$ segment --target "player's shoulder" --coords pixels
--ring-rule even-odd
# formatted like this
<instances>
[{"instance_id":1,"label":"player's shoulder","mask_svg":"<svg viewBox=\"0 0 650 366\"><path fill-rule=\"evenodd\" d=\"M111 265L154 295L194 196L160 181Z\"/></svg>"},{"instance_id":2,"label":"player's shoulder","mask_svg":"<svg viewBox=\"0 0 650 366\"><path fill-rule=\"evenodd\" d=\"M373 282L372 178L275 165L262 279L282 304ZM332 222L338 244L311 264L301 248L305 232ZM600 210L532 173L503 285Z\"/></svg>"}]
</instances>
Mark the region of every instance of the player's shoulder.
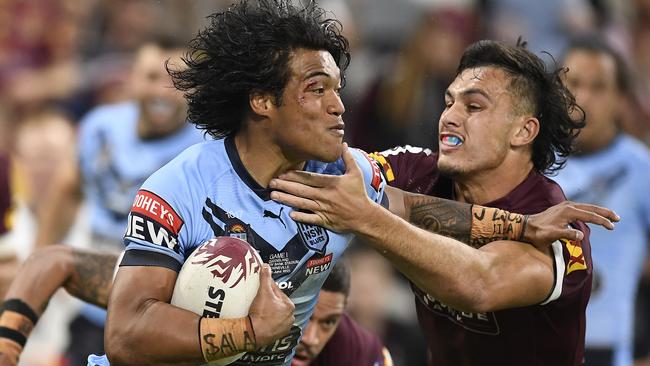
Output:
<instances>
[{"instance_id":1,"label":"player's shoulder","mask_svg":"<svg viewBox=\"0 0 650 366\"><path fill-rule=\"evenodd\" d=\"M629 163L634 164L639 166L639 168L644 167L650 167L650 149L640 141L633 137L625 134L620 136L620 141L619 141L621 153L625 156L625 161ZM645 171L649 174L650 174L650 171Z\"/></svg>"}]
</instances>

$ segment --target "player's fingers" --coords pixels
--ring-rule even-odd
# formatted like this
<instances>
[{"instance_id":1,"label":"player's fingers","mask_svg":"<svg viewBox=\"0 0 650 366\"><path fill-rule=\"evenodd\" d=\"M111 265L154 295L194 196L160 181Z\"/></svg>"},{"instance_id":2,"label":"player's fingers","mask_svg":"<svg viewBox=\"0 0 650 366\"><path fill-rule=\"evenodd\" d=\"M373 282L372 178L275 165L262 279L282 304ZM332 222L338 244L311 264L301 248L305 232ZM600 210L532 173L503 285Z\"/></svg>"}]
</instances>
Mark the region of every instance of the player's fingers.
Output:
<instances>
[{"instance_id":1,"label":"player's fingers","mask_svg":"<svg viewBox=\"0 0 650 366\"><path fill-rule=\"evenodd\" d=\"M320 198L319 189L302 183L277 178L271 180L269 185L273 190L285 192L294 196L309 199L315 199Z\"/></svg>"},{"instance_id":2,"label":"player's fingers","mask_svg":"<svg viewBox=\"0 0 650 366\"><path fill-rule=\"evenodd\" d=\"M557 237L558 237L570 240L582 240L584 237L584 233L581 231L573 228L569 226L565 229L560 230L557 235Z\"/></svg>"},{"instance_id":3,"label":"player's fingers","mask_svg":"<svg viewBox=\"0 0 650 366\"><path fill-rule=\"evenodd\" d=\"M596 205L580 203L573 203L573 206L581 210L593 212L613 222L617 222L620 221L620 218L614 211L607 208Z\"/></svg>"},{"instance_id":4,"label":"player's fingers","mask_svg":"<svg viewBox=\"0 0 650 366\"><path fill-rule=\"evenodd\" d=\"M277 191L271 192L270 198L275 201L297 209L302 210L315 211L319 209L318 203L312 200L296 196L283 192Z\"/></svg>"},{"instance_id":5,"label":"player's fingers","mask_svg":"<svg viewBox=\"0 0 650 366\"><path fill-rule=\"evenodd\" d=\"M325 226L325 223L322 217L314 213L301 212L297 211L291 211L290 216L293 220L307 224L315 225L320 226Z\"/></svg>"},{"instance_id":6,"label":"player's fingers","mask_svg":"<svg viewBox=\"0 0 650 366\"><path fill-rule=\"evenodd\" d=\"M610 230L614 230L614 224L608 219L594 212L580 209L573 206L569 212L570 217L568 219L572 222L577 220L602 226Z\"/></svg>"},{"instance_id":7,"label":"player's fingers","mask_svg":"<svg viewBox=\"0 0 650 366\"><path fill-rule=\"evenodd\" d=\"M347 143L344 143L342 156L346 167L346 173L350 173L357 172L361 175L361 171L357 164L355 159L350 148L349 148Z\"/></svg>"},{"instance_id":8,"label":"player's fingers","mask_svg":"<svg viewBox=\"0 0 650 366\"><path fill-rule=\"evenodd\" d=\"M299 171L293 170L282 174L278 177L282 180L287 181L299 183L313 187L318 187L316 188L324 187L330 184L332 180L337 177L333 175L328 175L311 172L303 171Z\"/></svg>"}]
</instances>

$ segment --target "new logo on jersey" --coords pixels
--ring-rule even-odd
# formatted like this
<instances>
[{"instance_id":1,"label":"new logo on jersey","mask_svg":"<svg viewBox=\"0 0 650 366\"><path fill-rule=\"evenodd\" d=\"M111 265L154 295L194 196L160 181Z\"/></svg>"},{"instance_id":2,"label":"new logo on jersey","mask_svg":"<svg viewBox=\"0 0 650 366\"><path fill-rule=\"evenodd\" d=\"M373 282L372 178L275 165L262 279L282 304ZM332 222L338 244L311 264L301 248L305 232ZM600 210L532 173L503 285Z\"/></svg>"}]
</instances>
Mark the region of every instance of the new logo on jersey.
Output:
<instances>
[{"instance_id":1,"label":"new logo on jersey","mask_svg":"<svg viewBox=\"0 0 650 366\"><path fill-rule=\"evenodd\" d=\"M240 239L246 242L248 237L246 228L241 224L237 223L227 227L226 230L228 236Z\"/></svg>"},{"instance_id":2,"label":"new logo on jersey","mask_svg":"<svg viewBox=\"0 0 650 366\"><path fill-rule=\"evenodd\" d=\"M575 241L571 240L561 239L561 241L566 247L569 254L569 261L566 268L566 273L567 275L574 271L581 270L586 270L587 266L581 245L581 241Z\"/></svg>"},{"instance_id":3,"label":"new logo on jersey","mask_svg":"<svg viewBox=\"0 0 650 366\"><path fill-rule=\"evenodd\" d=\"M184 223L178 215L167 202L152 192L140 190L137 194L132 206L128 221L127 230L125 236L127 238L137 239L153 243L173 250L179 254L178 238L178 234Z\"/></svg>"},{"instance_id":4,"label":"new logo on jersey","mask_svg":"<svg viewBox=\"0 0 650 366\"><path fill-rule=\"evenodd\" d=\"M324 257L320 258L311 259L307 261L306 266L306 275L311 275L326 272L330 267L333 256L332 252Z\"/></svg>"},{"instance_id":5,"label":"new logo on jersey","mask_svg":"<svg viewBox=\"0 0 650 366\"><path fill-rule=\"evenodd\" d=\"M301 223L297 223L298 228L298 232L302 241L307 248L312 250L322 255L324 255L326 251L326 246L329 240L329 236L326 229L318 226L305 224Z\"/></svg>"}]
</instances>

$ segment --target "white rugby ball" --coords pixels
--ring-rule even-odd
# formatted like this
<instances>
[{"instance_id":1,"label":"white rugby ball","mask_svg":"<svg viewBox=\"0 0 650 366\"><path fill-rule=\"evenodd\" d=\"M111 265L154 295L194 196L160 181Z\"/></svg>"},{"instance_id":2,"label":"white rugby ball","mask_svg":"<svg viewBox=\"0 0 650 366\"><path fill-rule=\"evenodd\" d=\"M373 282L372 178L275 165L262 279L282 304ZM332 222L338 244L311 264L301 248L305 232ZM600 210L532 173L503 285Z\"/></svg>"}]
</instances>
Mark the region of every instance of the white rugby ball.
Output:
<instances>
[{"instance_id":1,"label":"white rugby ball","mask_svg":"<svg viewBox=\"0 0 650 366\"><path fill-rule=\"evenodd\" d=\"M220 318L239 318L247 315L251 304L258 291L260 280L260 271L263 263L257 251L246 242L238 238L222 236L209 240L201 245L187 258L178 275L171 301L172 305L191 311L201 316ZM210 365L226 365L240 358L244 353L208 363Z\"/></svg>"}]
</instances>

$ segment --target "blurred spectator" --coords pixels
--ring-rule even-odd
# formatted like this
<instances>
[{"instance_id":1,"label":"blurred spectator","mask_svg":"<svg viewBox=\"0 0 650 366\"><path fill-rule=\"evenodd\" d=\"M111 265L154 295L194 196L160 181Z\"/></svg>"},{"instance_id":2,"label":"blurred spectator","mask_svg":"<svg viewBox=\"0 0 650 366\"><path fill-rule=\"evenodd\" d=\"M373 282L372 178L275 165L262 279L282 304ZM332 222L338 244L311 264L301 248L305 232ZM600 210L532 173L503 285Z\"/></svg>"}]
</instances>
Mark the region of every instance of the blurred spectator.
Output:
<instances>
[{"instance_id":1,"label":"blurred spectator","mask_svg":"<svg viewBox=\"0 0 650 366\"><path fill-rule=\"evenodd\" d=\"M48 108L29 112L15 122L16 126L12 136L12 165L11 176L13 205L11 230L3 240L12 250L22 262L30 253L37 229L36 213L51 193L52 181L60 172L69 170L75 159L76 132L73 123L66 115L55 109ZM66 325L78 309L78 303L62 292L53 298L47 312L41 318L26 347L21 360L22 364L33 366L50 365L53 360L58 359L67 342ZM79 210L76 216L75 225L66 236L66 243L75 244L88 242L83 210ZM2 271L8 275L8 268L2 263ZM16 267L11 275L15 274Z\"/></svg>"},{"instance_id":2,"label":"blurred spectator","mask_svg":"<svg viewBox=\"0 0 650 366\"><path fill-rule=\"evenodd\" d=\"M647 255L647 247L650 230L650 197L647 192L650 185L650 151L637 140L619 130L619 120L629 85L625 66L618 54L602 41L596 38L583 38L570 44L564 58L564 65L569 68L566 77L567 86L575 94L578 105L584 109L586 116L586 126L577 138L577 155L570 157L565 168L554 179L561 185L569 199L606 206L617 212L622 218L615 231L608 231L598 227L592 227L591 235L592 255L594 263L593 287L587 311L586 347L585 358L587 365L606 365L627 366L632 364L634 316L634 299Z\"/></svg>"},{"instance_id":3,"label":"blurred spectator","mask_svg":"<svg viewBox=\"0 0 650 366\"><path fill-rule=\"evenodd\" d=\"M180 67L183 49L169 39L161 39L155 44L147 44L138 51L131 75L132 95L137 96L134 100L95 108L81 121L79 137L79 165L68 171L62 171L53 183L53 192L41 211L36 245L41 246L60 242L74 219L72 207L76 206L85 194L90 212L91 247L118 253L122 248L122 237L131 205L137 190L147 177L189 146L202 140L201 133L185 121L186 115L185 101L181 92L174 89L164 64L169 59L169 68ZM103 353L103 326L106 312L88 304L82 310L82 315L73 321L71 328L72 337L67 354L71 366L84 364L89 353Z\"/></svg>"},{"instance_id":4,"label":"blurred spectator","mask_svg":"<svg viewBox=\"0 0 650 366\"><path fill-rule=\"evenodd\" d=\"M483 0L483 14L487 19L487 38L504 41L515 41L519 36L528 41L530 48L534 53L547 52L553 55L558 55L565 48L567 40L572 37L589 32L595 29L596 19L590 0L553 0L537 1L515 0Z\"/></svg>"},{"instance_id":5,"label":"blurred spectator","mask_svg":"<svg viewBox=\"0 0 650 366\"><path fill-rule=\"evenodd\" d=\"M454 77L457 61L466 45L473 39L476 25L472 12L466 11L438 9L423 16L418 28L407 42L391 68L380 74L379 78L371 85L365 96L348 119L351 145L368 151L383 150L398 145L410 144L423 147L437 148L437 120L443 108L443 103L435 102L443 99L446 87Z\"/></svg>"},{"instance_id":6,"label":"blurred spectator","mask_svg":"<svg viewBox=\"0 0 650 366\"><path fill-rule=\"evenodd\" d=\"M395 272L387 261L371 248L364 245L355 245L346 252L350 265L351 275L351 290L349 298L348 312L360 325L380 337L390 352L395 366L426 366L426 345L422 334L416 321L412 296L405 281L399 281Z\"/></svg>"}]
</instances>

